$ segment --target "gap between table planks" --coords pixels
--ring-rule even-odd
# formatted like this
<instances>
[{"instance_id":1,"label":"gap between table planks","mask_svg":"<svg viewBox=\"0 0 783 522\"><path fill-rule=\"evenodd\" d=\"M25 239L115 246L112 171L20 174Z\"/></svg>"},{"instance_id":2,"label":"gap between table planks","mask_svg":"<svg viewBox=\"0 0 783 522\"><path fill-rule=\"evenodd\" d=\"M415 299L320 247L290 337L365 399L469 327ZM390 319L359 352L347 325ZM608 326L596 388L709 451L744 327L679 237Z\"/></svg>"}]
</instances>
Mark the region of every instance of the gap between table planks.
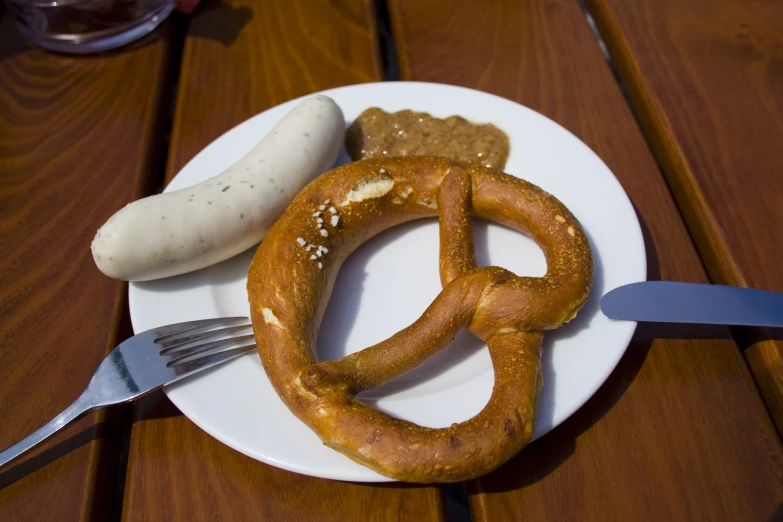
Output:
<instances>
[{"instance_id":1,"label":"gap between table planks","mask_svg":"<svg viewBox=\"0 0 783 522\"><path fill-rule=\"evenodd\" d=\"M336 86L380 80L381 74L372 1L366 0L343 0L317 3L303 0L270 0L263 2L240 0L229 3L209 2L199 7L191 20L183 56L166 179L170 180L189 159L224 132L253 115L295 97ZM141 400L137 406L131 438L123 517L125 521L273 520L300 521L405 520L438 521L444 519L443 499L436 486L354 484L313 478L281 470L253 460L220 443L193 425L160 393Z\"/></svg>"},{"instance_id":2,"label":"gap between table planks","mask_svg":"<svg viewBox=\"0 0 783 522\"><path fill-rule=\"evenodd\" d=\"M170 29L168 22L143 41L121 51L86 57L64 56L28 47L16 30L10 10L0 11L0 247L3 253L0 274L0 406L3 420L0 447L10 446L57 415L81 394L104 355L131 332L124 315L127 285L104 276L93 263L89 245L96 231L116 210L149 192L156 170L169 75ZM130 427L129 409L117 408L87 415L18 462L0 471L0 521L105 520L111 512L121 434Z\"/></svg>"},{"instance_id":3,"label":"gap between table planks","mask_svg":"<svg viewBox=\"0 0 783 522\"><path fill-rule=\"evenodd\" d=\"M611 0L588 0L589 4L650 144L676 198L713 282L783 292L783 145L783 5L779 2L758 2L690 0L643 0L633 3ZM736 335L780 434L783 434L783 330L737 328Z\"/></svg>"},{"instance_id":4,"label":"gap between table planks","mask_svg":"<svg viewBox=\"0 0 783 522\"><path fill-rule=\"evenodd\" d=\"M783 502L783 449L745 363L726 327L690 328L641 325L621 363L598 393L574 416L497 471L469 484L473 515L479 521L514 520L768 520L780 515ZM578 2L571 0L537 0L451 3L444 1L390 0L390 8L402 79L448 83L479 89L522 103L562 124L598 153L618 178L635 205L644 231L648 252L649 278L707 282L706 274L665 183L584 18Z\"/></svg>"}]
</instances>

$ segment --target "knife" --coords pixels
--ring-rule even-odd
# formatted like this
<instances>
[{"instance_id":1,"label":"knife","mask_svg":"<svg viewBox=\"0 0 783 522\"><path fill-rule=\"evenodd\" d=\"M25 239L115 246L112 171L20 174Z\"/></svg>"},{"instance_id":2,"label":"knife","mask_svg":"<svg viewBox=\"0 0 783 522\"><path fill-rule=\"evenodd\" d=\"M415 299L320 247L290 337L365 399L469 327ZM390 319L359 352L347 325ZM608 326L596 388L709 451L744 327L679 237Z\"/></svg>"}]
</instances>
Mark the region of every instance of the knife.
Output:
<instances>
[{"instance_id":1,"label":"knife","mask_svg":"<svg viewBox=\"0 0 783 522\"><path fill-rule=\"evenodd\" d=\"M730 286L662 281L653 281L628 284L610 291L601 300L601 309L606 316L613 319L652 322L687 323L783 327L783 293L743 288Z\"/></svg>"}]
</instances>

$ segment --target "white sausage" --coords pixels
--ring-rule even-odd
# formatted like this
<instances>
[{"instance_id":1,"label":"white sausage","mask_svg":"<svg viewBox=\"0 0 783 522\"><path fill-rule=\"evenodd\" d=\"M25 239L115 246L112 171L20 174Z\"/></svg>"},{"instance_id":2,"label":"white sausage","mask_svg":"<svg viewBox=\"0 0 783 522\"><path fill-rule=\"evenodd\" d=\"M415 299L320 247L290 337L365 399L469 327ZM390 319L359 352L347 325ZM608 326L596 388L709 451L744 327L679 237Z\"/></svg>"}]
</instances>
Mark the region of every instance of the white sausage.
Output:
<instances>
[{"instance_id":1,"label":"white sausage","mask_svg":"<svg viewBox=\"0 0 783 522\"><path fill-rule=\"evenodd\" d=\"M253 150L223 173L190 188L148 197L131 203L112 216L98 231L91 247L96 266L107 276L121 280L140 281L169 277L203 268L229 258L260 242L275 220L279 217L295 196L310 180L329 169L336 159L343 142L345 127L344 117L338 105L326 96L316 96L303 101L287 114Z\"/></svg>"}]
</instances>

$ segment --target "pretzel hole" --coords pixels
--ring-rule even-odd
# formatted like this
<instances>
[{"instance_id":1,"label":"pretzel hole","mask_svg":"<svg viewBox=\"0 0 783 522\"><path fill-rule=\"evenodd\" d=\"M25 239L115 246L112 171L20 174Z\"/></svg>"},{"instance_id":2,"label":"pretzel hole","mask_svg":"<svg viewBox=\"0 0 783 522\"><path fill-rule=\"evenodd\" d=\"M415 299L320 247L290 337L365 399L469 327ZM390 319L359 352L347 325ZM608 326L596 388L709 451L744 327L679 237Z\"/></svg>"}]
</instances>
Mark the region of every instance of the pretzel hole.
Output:
<instances>
[{"instance_id":1,"label":"pretzel hole","mask_svg":"<svg viewBox=\"0 0 783 522\"><path fill-rule=\"evenodd\" d=\"M478 266L499 266L511 271L519 276L542 277L547 273L547 263L543 252L532 238L522 233L500 224L485 219L473 218L473 233L477 262Z\"/></svg>"},{"instance_id":2,"label":"pretzel hole","mask_svg":"<svg viewBox=\"0 0 783 522\"><path fill-rule=\"evenodd\" d=\"M338 359L384 340L416 321L441 291L438 273L438 221L434 218L414 221L395 227L373 238L357 249L342 266L336 282L324 317L321 323L317 343L319 361ZM446 374L454 370L457 379L474 379L483 372L492 373L488 354L480 349L485 345L467 333L458 335L455 342L422 366L399 377L390 383L361 394L360 399L399 398L439 392L453 385L453 378ZM431 363L440 366L430 368Z\"/></svg>"}]
</instances>

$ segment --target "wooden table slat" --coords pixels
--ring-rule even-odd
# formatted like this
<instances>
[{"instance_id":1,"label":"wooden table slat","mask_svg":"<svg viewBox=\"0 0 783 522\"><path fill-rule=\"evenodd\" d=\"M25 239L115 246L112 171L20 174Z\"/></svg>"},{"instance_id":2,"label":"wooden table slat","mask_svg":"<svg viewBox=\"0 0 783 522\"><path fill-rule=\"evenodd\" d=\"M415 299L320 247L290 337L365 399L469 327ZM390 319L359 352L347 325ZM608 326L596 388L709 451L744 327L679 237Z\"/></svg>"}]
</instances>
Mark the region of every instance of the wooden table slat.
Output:
<instances>
[{"instance_id":1,"label":"wooden table slat","mask_svg":"<svg viewBox=\"0 0 783 522\"><path fill-rule=\"evenodd\" d=\"M630 3L620 0L587 0L658 162L662 167L713 282L783 292L783 148L783 5L779 2L745 2L738 0L645 0ZM783 342L779 332L757 330L739 333L751 343L744 352L778 428L783 434Z\"/></svg>"},{"instance_id":2,"label":"wooden table slat","mask_svg":"<svg viewBox=\"0 0 783 522\"><path fill-rule=\"evenodd\" d=\"M168 167L167 181L194 155L228 129L259 112L293 98L336 86L379 80L381 76L371 0L340 0L328 2L301 0L235 1L231 3L208 3L200 7L192 19L185 45ZM219 443L186 419L166 398L159 394L140 401L132 433L123 518L127 522L243 520L331 521L398 520L443 521L443 502L438 487L354 484L312 478L282 470L257 462Z\"/></svg>"},{"instance_id":3,"label":"wooden table slat","mask_svg":"<svg viewBox=\"0 0 783 522\"><path fill-rule=\"evenodd\" d=\"M10 446L57 415L79 396L103 357L130 330L122 327L127 285L104 276L94 265L89 247L96 231L115 211L149 191L157 166L163 110L167 94L170 36L168 23L135 47L100 56L72 57L29 48L15 29L10 11L0 12L0 247L2 262L0 275L0 411L3 421L0 448ZM0 521L79 520L105 520L111 508L122 429L129 426L129 417L117 410L88 415L57 435L28 457L0 472Z\"/></svg>"},{"instance_id":4,"label":"wooden table slat","mask_svg":"<svg viewBox=\"0 0 783 522\"><path fill-rule=\"evenodd\" d=\"M573 417L503 467L470 485L472 507L475 520L770 520L780 515L783 498L783 450L742 356L726 328L673 328L640 326L623 360L600 391ZM559 122L596 151L614 172L636 206L647 238L649 277L700 282L707 281L697 254L666 185L594 39L577 2L571 0L471 2L392 0L390 6L403 79L448 83L479 89L522 103Z\"/></svg>"}]
</instances>

